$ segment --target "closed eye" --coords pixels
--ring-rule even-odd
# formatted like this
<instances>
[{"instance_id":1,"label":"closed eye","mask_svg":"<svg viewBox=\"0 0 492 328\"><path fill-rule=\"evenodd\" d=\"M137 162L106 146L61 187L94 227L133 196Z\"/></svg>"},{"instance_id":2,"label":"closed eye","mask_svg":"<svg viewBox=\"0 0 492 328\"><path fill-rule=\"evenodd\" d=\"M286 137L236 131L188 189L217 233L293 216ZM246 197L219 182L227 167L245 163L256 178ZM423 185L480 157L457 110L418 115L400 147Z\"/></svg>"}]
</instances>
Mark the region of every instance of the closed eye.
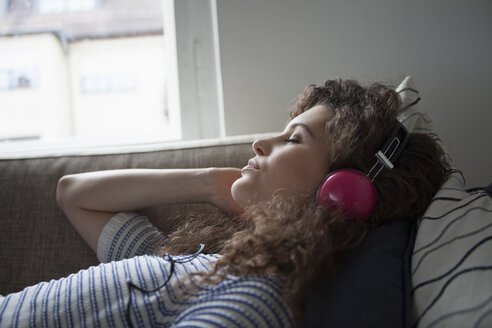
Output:
<instances>
[{"instance_id":1,"label":"closed eye","mask_svg":"<svg viewBox=\"0 0 492 328\"><path fill-rule=\"evenodd\" d=\"M299 143L300 141L300 140L289 138L291 139L286 139L283 141L290 143Z\"/></svg>"}]
</instances>

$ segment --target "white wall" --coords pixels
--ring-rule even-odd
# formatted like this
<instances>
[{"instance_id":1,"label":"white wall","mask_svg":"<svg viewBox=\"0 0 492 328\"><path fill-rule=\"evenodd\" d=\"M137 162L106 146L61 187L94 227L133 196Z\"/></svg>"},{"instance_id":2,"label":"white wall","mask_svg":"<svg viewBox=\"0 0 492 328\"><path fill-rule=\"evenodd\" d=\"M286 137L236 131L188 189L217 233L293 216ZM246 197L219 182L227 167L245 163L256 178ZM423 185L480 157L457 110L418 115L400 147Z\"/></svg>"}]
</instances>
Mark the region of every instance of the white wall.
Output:
<instances>
[{"instance_id":1,"label":"white wall","mask_svg":"<svg viewBox=\"0 0 492 328\"><path fill-rule=\"evenodd\" d=\"M73 135L87 137L121 137L129 136L133 139L146 138L153 138L174 139L179 138L179 126L170 120L166 102L165 84L167 76L166 65L164 57L164 43L161 35L141 37L93 40L89 41L85 40L71 43L69 47L69 65L73 115ZM107 78L116 83L111 92L84 92L83 78L96 79ZM109 86L95 85L96 89Z\"/></svg>"},{"instance_id":2,"label":"white wall","mask_svg":"<svg viewBox=\"0 0 492 328\"><path fill-rule=\"evenodd\" d=\"M66 135L70 132L67 125L68 115L67 109L69 102L68 96L65 53L58 39L52 34L32 35L0 38L0 70L17 69L28 69L34 71L35 87L4 90L0 90L0 138L37 137L48 139L62 135Z\"/></svg>"},{"instance_id":3,"label":"white wall","mask_svg":"<svg viewBox=\"0 0 492 328\"><path fill-rule=\"evenodd\" d=\"M364 83L377 81L394 84L411 74L421 92L423 105L427 106L437 131L453 158L455 166L463 170L469 187L492 182L492 148L489 141L491 132L486 132L492 121L492 106L489 99L492 76L492 2L488 0L461 1L457 0L416 0L410 1L376 0L371 1L337 0L328 1L322 0L218 0L218 16L226 128L227 135L281 130L286 119L288 106L308 83L318 83L337 76L356 79Z\"/></svg>"}]
</instances>

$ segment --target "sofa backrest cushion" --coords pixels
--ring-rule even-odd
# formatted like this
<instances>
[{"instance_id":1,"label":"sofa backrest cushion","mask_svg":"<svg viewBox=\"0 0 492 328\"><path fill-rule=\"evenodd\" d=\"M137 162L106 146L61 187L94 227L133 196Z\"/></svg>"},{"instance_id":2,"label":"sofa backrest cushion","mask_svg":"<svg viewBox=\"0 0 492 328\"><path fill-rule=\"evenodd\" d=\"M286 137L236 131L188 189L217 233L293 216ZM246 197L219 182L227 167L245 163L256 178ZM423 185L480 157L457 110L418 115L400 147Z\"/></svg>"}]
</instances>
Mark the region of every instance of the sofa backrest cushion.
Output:
<instances>
[{"instance_id":1,"label":"sofa backrest cushion","mask_svg":"<svg viewBox=\"0 0 492 328\"><path fill-rule=\"evenodd\" d=\"M206 142L200 141L194 146L192 142L157 145L142 145L141 150L135 145L129 153L111 152L107 154L98 152L68 155L30 156L0 160L0 248L0 295L19 291L26 287L42 281L60 278L99 263L95 255L85 243L59 209L56 202L56 189L58 179L64 175L81 172L126 168L179 168L216 167L243 167L253 155L251 142L259 136L253 135L242 138L232 138ZM211 212L215 211L214 207L203 204L185 204L187 205L159 206L139 210L142 214L147 215L156 226L164 231L172 231L177 223L168 219L189 211Z\"/></svg>"}]
</instances>

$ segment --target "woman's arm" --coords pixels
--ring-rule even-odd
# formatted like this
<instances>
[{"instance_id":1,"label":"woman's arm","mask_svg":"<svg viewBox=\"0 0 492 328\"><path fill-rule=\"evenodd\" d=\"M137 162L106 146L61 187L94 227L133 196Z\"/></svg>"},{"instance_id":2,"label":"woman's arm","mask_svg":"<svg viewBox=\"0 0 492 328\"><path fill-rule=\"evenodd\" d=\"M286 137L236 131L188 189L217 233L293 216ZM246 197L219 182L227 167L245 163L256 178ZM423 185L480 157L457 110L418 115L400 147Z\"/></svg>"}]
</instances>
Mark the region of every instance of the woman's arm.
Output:
<instances>
[{"instance_id":1,"label":"woman's arm","mask_svg":"<svg viewBox=\"0 0 492 328\"><path fill-rule=\"evenodd\" d=\"M97 242L104 225L118 212L135 210L153 205L190 202L209 202L225 212L233 215L240 214L242 209L232 198L230 194L230 187L235 180L240 177L240 170L231 168L208 168L204 169L132 169L103 171L83 173L64 176L59 180L57 188L57 202L62 210L76 229L93 250L97 251Z\"/></svg>"}]
</instances>

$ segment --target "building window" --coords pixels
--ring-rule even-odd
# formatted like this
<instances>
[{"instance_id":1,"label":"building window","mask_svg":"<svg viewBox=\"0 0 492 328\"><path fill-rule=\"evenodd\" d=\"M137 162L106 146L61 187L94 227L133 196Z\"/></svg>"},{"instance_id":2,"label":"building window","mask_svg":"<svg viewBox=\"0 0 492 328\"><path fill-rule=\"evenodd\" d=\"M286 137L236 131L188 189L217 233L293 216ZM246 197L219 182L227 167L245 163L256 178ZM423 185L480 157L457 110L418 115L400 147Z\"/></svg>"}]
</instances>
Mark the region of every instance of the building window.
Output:
<instances>
[{"instance_id":1,"label":"building window","mask_svg":"<svg viewBox=\"0 0 492 328\"><path fill-rule=\"evenodd\" d=\"M52 13L74 12L79 11L86 11L95 9L99 4L101 0L39 0L38 7L38 11L43 14Z\"/></svg>"},{"instance_id":2,"label":"building window","mask_svg":"<svg viewBox=\"0 0 492 328\"><path fill-rule=\"evenodd\" d=\"M32 88L38 86L38 70L33 68L28 69L6 69L0 70L0 91L3 90L17 89L26 88Z\"/></svg>"},{"instance_id":3,"label":"building window","mask_svg":"<svg viewBox=\"0 0 492 328\"><path fill-rule=\"evenodd\" d=\"M81 77L81 92L84 94L113 93L116 92L132 92L136 91L137 87L136 78L136 74L127 74L125 75L87 75Z\"/></svg>"}]
</instances>

